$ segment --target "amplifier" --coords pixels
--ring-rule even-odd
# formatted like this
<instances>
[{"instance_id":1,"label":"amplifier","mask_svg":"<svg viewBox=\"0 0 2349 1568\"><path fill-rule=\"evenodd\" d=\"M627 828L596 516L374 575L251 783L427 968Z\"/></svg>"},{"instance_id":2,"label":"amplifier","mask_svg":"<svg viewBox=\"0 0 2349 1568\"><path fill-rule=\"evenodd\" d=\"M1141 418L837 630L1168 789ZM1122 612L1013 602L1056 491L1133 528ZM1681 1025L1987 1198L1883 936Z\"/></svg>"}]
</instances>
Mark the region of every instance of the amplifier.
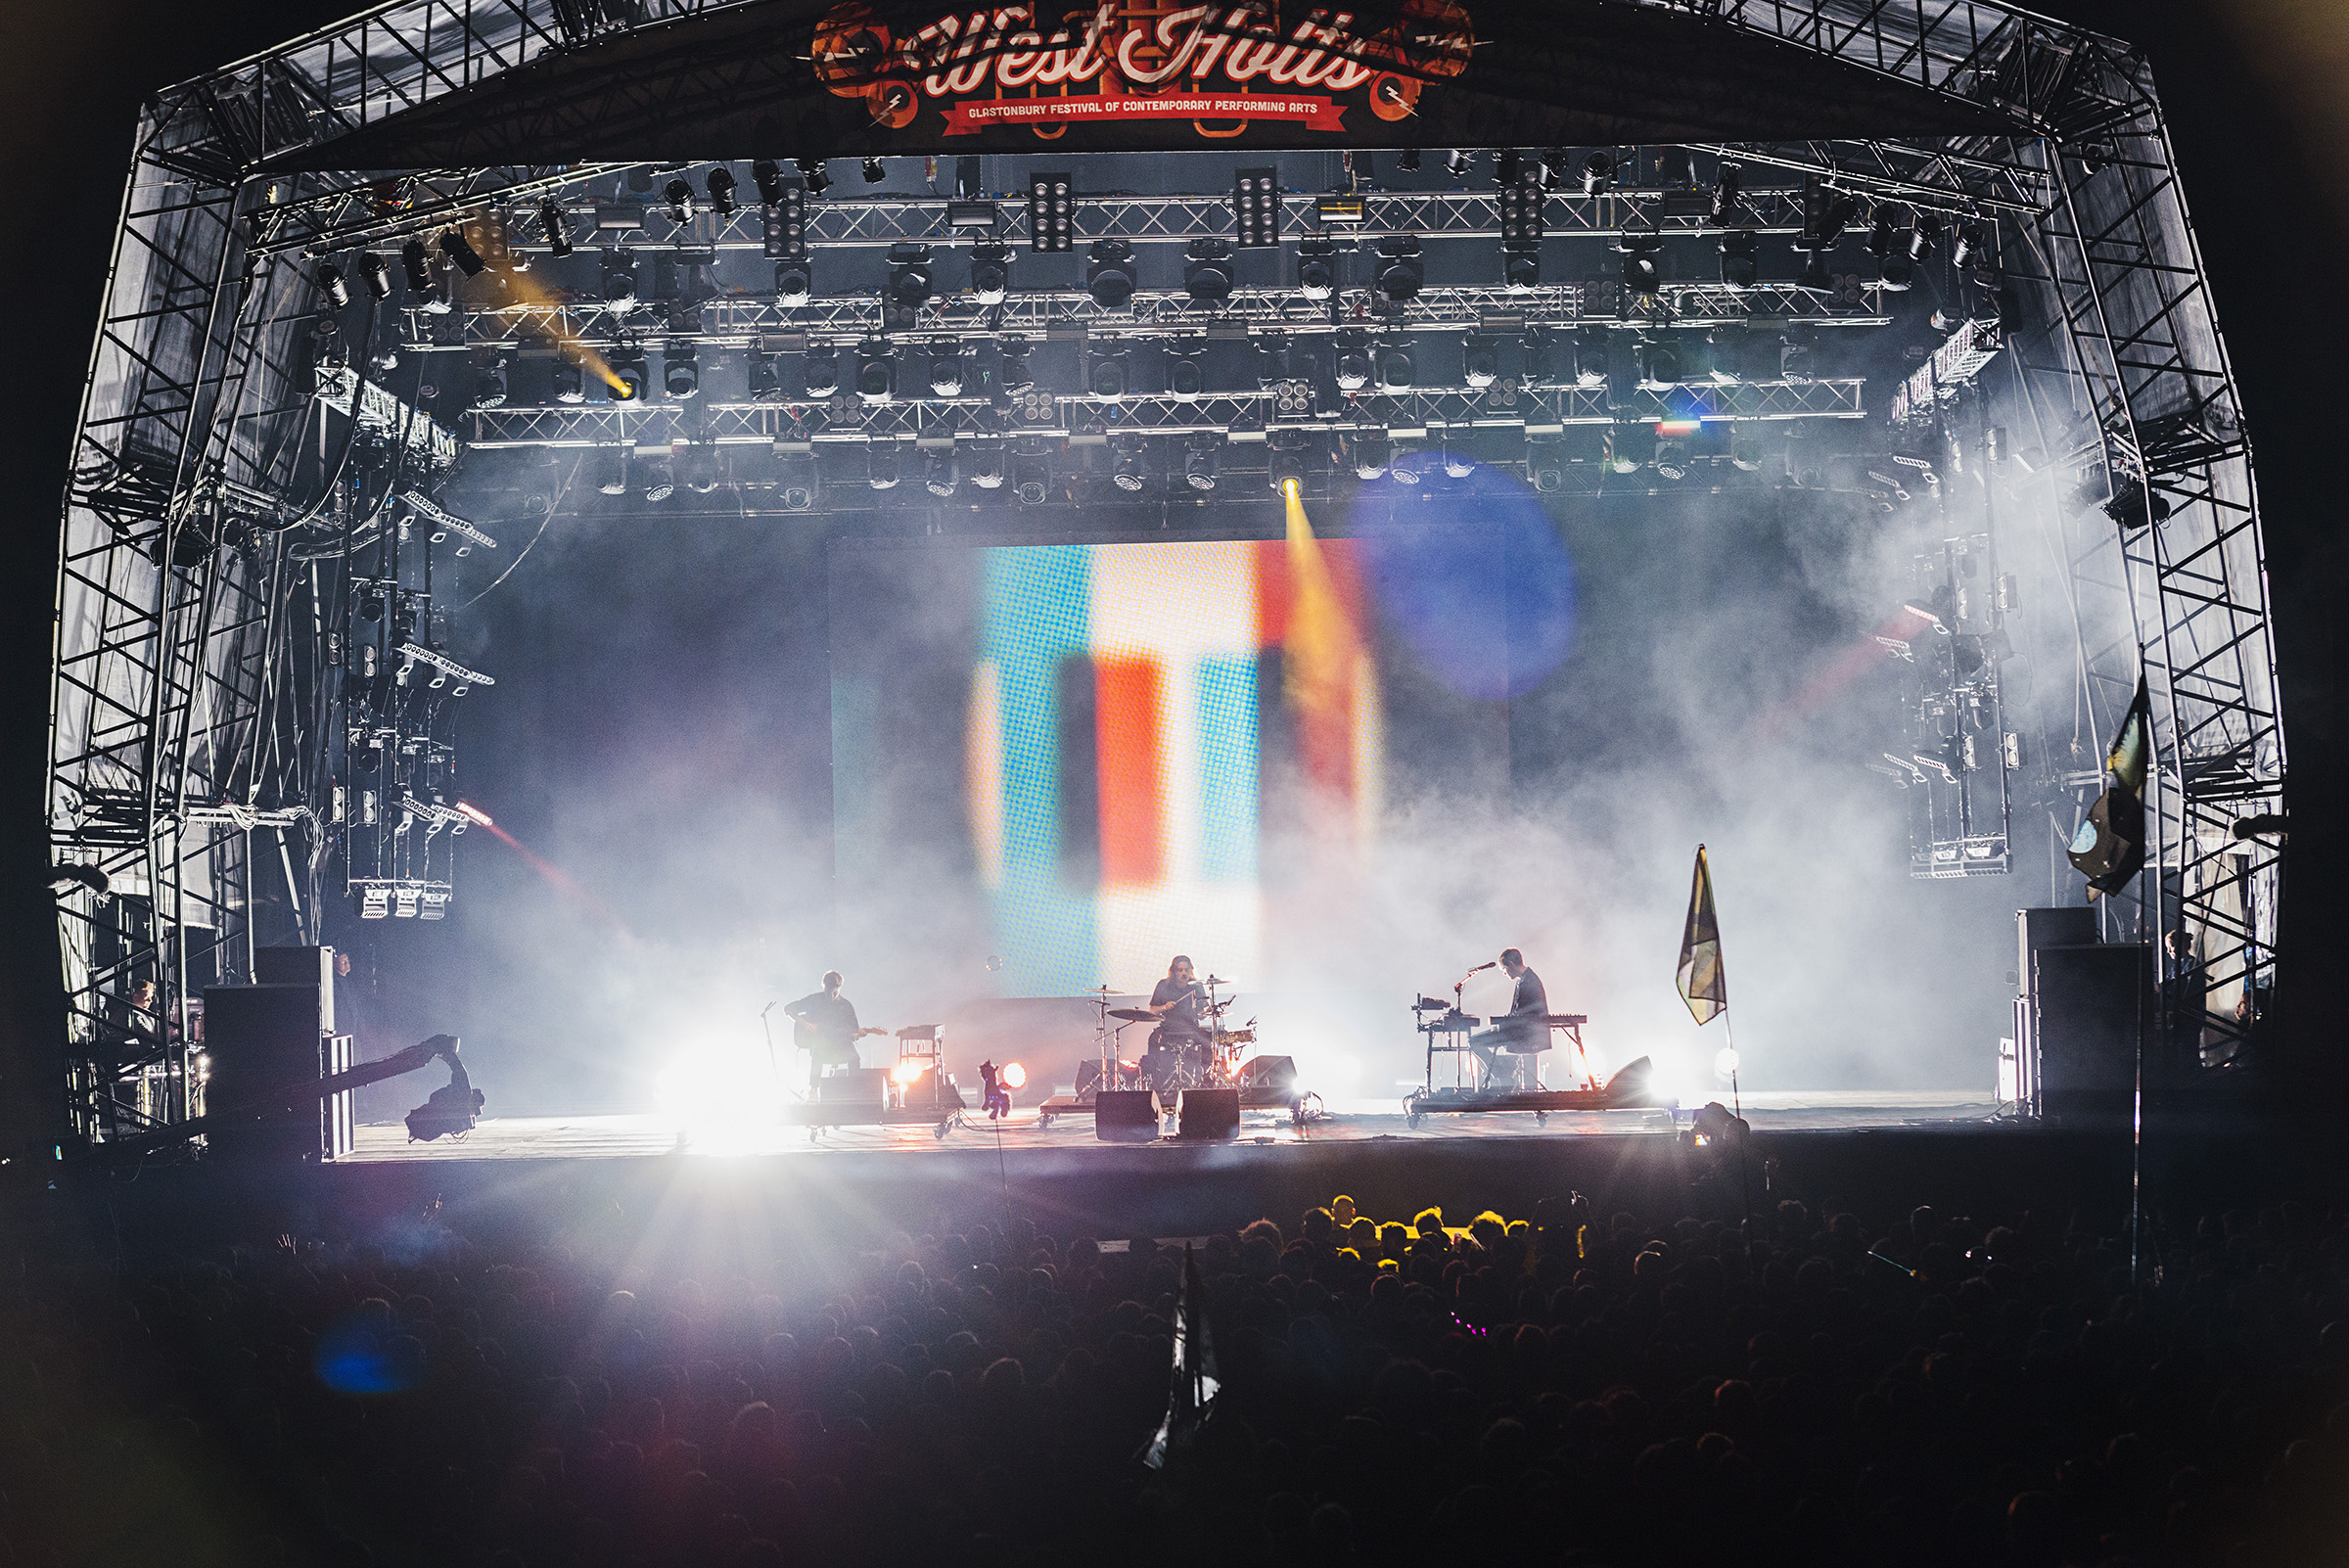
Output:
<instances>
[{"instance_id":1,"label":"amplifier","mask_svg":"<svg viewBox=\"0 0 2349 1568\"><path fill-rule=\"evenodd\" d=\"M889 1076L887 1068L857 1068L829 1075L815 1081L815 1098L819 1103L869 1106L878 1112L886 1102Z\"/></svg>"}]
</instances>

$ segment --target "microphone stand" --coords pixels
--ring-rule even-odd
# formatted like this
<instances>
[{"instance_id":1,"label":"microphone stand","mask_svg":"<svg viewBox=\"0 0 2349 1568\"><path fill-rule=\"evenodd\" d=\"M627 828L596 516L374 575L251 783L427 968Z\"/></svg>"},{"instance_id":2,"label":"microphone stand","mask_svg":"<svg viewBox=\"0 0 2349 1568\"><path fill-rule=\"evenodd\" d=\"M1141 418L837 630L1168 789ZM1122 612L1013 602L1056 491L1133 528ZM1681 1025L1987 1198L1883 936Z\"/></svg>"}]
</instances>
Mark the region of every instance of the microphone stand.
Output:
<instances>
[{"instance_id":1,"label":"microphone stand","mask_svg":"<svg viewBox=\"0 0 2349 1568\"><path fill-rule=\"evenodd\" d=\"M770 1071L780 1088L782 1082L768 1016L777 1002L771 999L760 1011L759 1015L770 1061Z\"/></svg>"}]
</instances>

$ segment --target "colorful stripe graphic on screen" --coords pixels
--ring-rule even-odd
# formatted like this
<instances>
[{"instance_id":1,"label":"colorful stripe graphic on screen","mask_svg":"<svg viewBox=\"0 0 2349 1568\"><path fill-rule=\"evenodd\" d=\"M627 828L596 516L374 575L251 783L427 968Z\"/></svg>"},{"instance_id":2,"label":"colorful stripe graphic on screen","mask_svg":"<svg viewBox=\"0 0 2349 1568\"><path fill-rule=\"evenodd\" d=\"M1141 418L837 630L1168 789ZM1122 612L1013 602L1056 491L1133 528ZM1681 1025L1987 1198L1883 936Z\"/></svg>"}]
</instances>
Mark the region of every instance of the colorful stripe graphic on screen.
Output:
<instances>
[{"instance_id":1,"label":"colorful stripe graphic on screen","mask_svg":"<svg viewBox=\"0 0 2349 1568\"><path fill-rule=\"evenodd\" d=\"M1377 684L1361 627L1359 576L1348 543L1318 544L1300 562L1295 542L993 548L984 564L982 660L972 679L965 771L973 840L990 894L1004 990L1011 994L1081 994L1106 983L1121 991L1146 991L1173 952L1212 945L1202 959L1250 986L1264 985L1265 893L1259 882L1268 791L1289 777L1309 786L1281 808L1352 846L1374 818L1377 803Z\"/></svg>"}]
</instances>

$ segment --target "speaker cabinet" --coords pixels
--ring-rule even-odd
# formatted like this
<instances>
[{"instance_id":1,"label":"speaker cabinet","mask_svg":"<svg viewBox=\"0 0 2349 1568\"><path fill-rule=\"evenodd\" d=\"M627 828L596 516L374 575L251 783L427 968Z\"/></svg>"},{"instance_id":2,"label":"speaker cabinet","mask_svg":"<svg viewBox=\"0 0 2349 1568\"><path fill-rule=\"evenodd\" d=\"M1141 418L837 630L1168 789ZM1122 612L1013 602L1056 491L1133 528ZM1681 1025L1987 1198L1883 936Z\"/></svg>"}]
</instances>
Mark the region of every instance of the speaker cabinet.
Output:
<instances>
[{"instance_id":1,"label":"speaker cabinet","mask_svg":"<svg viewBox=\"0 0 2349 1568\"><path fill-rule=\"evenodd\" d=\"M207 988L205 993L206 1047L211 1072L207 1088L207 1113L227 1119L207 1136L213 1155L288 1162L318 1161L335 1151L330 1133L338 1109L306 1091L328 1069L329 1035L323 1024L320 989L314 985L263 985Z\"/></svg>"},{"instance_id":2,"label":"speaker cabinet","mask_svg":"<svg viewBox=\"0 0 2349 1568\"><path fill-rule=\"evenodd\" d=\"M320 994L321 1029L330 1034L336 1030L334 1002L334 964L336 949L329 945L258 947L253 953L254 983L265 986L296 985L316 988Z\"/></svg>"},{"instance_id":3,"label":"speaker cabinet","mask_svg":"<svg viewBox=\"0 0 2349 1568\"><path fill-rule=\"evenodd\" d=\"M879 1068L856 1068L834 1073L817 1080L815 1097L818 1102L831 1105L869 1107L878 1115L885 1105L888 1093L888 1070Z\"/></svg>"},{"instance_id":4,"label":"speaker cabinet","mask_svg":"<svg viewBox=\"0 0 2349 1568\"><path fill-rule=\"evenodd\" d=\"M1183 1089L1179 1094L1177 1137L1186 1140L1226 1140L1236 1135L1240 1119L1240 1091L1235 1088Z\"/></svg>"},{"instance_id":5,"label":"speaker cabinet","mask_svg":"<svg viewBox=\"0 0 2349 1568\"><path fill-rule=\"evenodd\" d=\"M2149 947L2142 944L2042 946L2034 955L2034 1000L2042 1114L2067 1126L2125 1127L2133 1114L2140 1030L2145 1031L2148 1047L2156 1021L2150 979Z\"/></svg>"},{"instance_id":6,"label":"speaker cabinet","mask_svg":"<svg viewBox=\"0 0 2349 1568\"><path fill-rule=\"evenodd\" d=\"M1157 1139L1161 1113L1156 1090L1106 1090L1096 1095L1093 1106L1096 1136L1101 1141L1129 1142L1148 1142Z\"/></svg>"},{"instance_id":7,"label":"speaker cabinet","mask_svg":"<svg viewBox=\"0 0 2349 1568\"><path fill-rule=\"evenodd\" d=\"M1297 1098L1297 1075L1292 1058L1285 1056L1259 1056L1242 1063L1237 1072L1237 1091L1241 1105L1257 1108L1287 1108Z\"/></svg>"}]
</instances>

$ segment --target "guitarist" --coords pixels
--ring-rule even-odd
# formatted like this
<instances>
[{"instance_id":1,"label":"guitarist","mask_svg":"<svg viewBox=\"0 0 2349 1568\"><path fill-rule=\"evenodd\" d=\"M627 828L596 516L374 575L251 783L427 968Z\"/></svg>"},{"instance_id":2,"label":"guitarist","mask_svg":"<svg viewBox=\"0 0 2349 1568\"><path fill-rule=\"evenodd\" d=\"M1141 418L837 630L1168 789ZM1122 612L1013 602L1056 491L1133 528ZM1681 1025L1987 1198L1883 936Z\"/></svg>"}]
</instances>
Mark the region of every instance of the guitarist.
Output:
<instances>
[{"instance_id":1,"label":"guitarist","mask_svg":"<svg viewBox=\"0 0 2349 1568\"><path fill-rule=\"evenodd\" d=\"M794 1022L795 1044L810 1053L809 1092L812 1097L827 1066L857 1066L856 1040L861 1037L886 1034L880 1028L860 1027L854 1005L842 994L843 977L838 971L827 971L822 978L823 990L787 1004L784 1011Z\"/></svg>"}]
</instances>

